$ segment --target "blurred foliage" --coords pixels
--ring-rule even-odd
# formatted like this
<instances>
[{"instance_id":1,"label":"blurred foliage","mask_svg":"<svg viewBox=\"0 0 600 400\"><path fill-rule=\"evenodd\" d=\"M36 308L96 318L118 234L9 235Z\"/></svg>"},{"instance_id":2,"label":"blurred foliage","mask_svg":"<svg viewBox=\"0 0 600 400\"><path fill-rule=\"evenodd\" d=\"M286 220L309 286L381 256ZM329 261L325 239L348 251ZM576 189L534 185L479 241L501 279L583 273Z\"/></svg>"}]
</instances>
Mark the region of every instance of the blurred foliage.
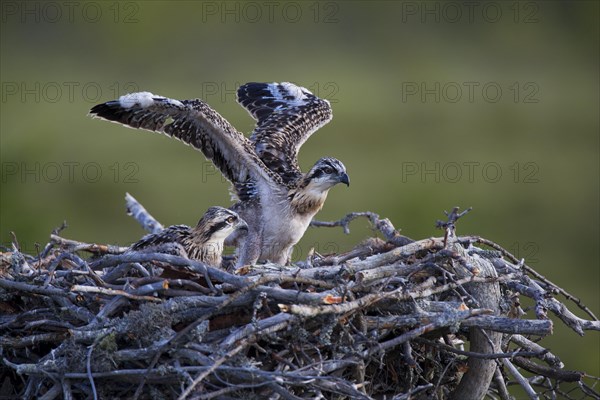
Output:
<instances>
[{"instance_id":1,"label":"blurred foliage","mask_svg":"<svg viewBox=\"0 0 600 400\"><path fill-rule=\"evenodd\" d=\"M371 210L391 219L404 234L417 239L440 234L433 224L451 206L474 207L474 211L458 224L459 234L479 234L504 245L546 276L578 296L596 312L600 314L599 221L599 35L597 2L483 2L467 7L468 2L214 2L210 1L84 2L3 1L2 10L0 71L2 84L0 127L2 173L0 242L8 246L13 230L26 251L35 253L35 243L45 243L51 230L65 220L70 224L64 236L92 242L131 243L144 233L124 212L124 193L129 192L164 224L194 223L209 205L230 205L228 185L202 156L178 142L155 134L134 131L85 116L91 106L131 91L144 90L179 99L202 97L242 131L251 132L254 122L235 102L236 85L249 81L290 81L305 86L333 102L334 120L303 146L300 156L302 168L309 168L316 159L329 154L344 161L351 177L351 188L335 187L318 219L337 219L351 211ZM600 346L597 333L581 339L560 325L551 341L568 366L600 376ZM353 222L351 235L345 236L340 230L310 229L294 254L303 258L311 247L320 252L344 251L372 233L366 221Z\"/></svg>"}]
</instances>

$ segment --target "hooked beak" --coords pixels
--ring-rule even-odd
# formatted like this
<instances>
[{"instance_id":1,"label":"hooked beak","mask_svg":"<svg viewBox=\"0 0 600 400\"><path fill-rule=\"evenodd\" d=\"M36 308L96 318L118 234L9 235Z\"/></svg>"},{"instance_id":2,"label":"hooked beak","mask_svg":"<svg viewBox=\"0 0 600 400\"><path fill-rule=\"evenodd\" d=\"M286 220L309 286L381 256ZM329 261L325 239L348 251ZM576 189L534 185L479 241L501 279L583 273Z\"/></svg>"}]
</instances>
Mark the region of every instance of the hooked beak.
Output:
<instances>
[{"instance_id":1,"label":"hooked beak","mask_svg":"<svg viewBox=\"0 0 600 400\"><path fill-rule=\"evenodd\" d=\"M345 173L343 173L343 174L339 176L339 182L346 184L349 188L350 183L349 176Z\"/></svg>"}]
</instances>

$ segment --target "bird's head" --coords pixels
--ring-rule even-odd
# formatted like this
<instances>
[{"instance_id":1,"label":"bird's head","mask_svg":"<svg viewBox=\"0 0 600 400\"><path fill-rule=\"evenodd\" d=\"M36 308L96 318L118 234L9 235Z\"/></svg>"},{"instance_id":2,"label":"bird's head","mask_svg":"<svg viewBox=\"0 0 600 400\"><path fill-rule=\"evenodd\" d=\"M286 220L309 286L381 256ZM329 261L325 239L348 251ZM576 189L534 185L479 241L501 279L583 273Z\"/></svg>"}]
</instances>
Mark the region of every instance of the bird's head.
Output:
<instances>
[{"instance_id":1,"label":"bird's head","mask_svg":"<svg viewBox=\"0 0 600 400\"><path fill-rule=\"evenodd\" d=\"M247 230L248 226L244 220L240 218L238 214L228 209L217 206L209 208L199 221L195 229L202 239L203 241L208 242L223 241L233 232L237 230Z\"/></svg>"},{"instance_id":2,"label":"bird's head","mask_svg":"<svg viewBox=\"0 0 600 400\"><path fill-rule=\"evenodd\" d=\"M346 169L342 162L334 158L326 157L319 159L307 174L305 179L308 186L310 186L314 189L325 191L339 183L343 183L349 186L349 177L346 171Z\"/></svg>"}]
</instances>

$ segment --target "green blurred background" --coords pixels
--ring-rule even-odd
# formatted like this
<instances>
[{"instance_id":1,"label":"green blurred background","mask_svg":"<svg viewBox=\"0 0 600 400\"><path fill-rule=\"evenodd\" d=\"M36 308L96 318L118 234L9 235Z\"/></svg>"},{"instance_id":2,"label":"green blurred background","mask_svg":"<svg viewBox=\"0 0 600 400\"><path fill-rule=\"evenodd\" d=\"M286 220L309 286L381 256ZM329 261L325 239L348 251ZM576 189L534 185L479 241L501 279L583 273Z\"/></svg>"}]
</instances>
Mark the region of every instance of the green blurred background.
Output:
<instances>
[{"instance_id":1,"label":"green blurred background","mask_svg":"<svg viewBox=\"0 0 600 400\"><path fill-rule=\"evenodd\" d=\"M303 145L299 161L306 170L321 156L334 156L345 162L353 185L334 188L318 219L332 221L352 211L370 210L390 219L406 235L416 239L439 235L433 223L454 205L475 208L458 226L459 234L478 234L501 244L600 313L599 222L599 2L311 2L161 2L24 2L3 1L1 33L1 244L8 245L14 230L24 250L35 253L35 243L47 243L50 231L65 219L70 227L62 235L83 241L127 245L145 233L124 211L124 192L132 193L162 224L194 223L209 205L230 205L227 183L200 154L174 140L146 132L138 132L87 117L89 107L139 89L178 99L203 98L242 131L250 133L254 122L235 101L235 88L246 81L290 81L304 86L332 102L335 119ZM554 336L546 341L570 367L600 376L600 340L597 332L590 332L582 339L558 322ZM356 221L349 236L336 229L309 229L294 256L303 257L311 247L322 253L347 250L372 233L366 221Z\"/></svg>"}]
</instances>

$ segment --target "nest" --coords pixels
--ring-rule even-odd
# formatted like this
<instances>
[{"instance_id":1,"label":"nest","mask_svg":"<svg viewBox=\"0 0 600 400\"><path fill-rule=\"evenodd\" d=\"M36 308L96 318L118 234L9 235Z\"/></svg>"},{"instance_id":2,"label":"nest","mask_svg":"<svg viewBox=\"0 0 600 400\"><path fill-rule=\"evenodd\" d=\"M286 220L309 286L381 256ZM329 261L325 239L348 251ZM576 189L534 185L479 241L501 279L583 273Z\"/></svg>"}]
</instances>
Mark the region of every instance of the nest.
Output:
<instances>
[{"instance_id":1,"label":"nest","mask_svg":"<svg viewBox=\"0 0 600 400\"><path fill-rule=\"evenodd\" d=\"M600 323L584 305L493 242L476 236L455 236L455 224L461 215L456 208L440 226L444 237L413 241L399 234L389 221L371 213L354 213L337 222L314 222L315 226L340 226L347 230L352 219L366 216L383 238L370 238L345 254L313 255L291 266L265 265L248 266L236 271L210 267L188 259L166 254L132 252L125 248L66 240L54 232L49 243L36 256L20 253L16 239L12 251L1 254L0 293L1 397L38 398L48 400L58 398L209 399L246 398L294 399L307 398L346 399L427 399L510 398L508 386L519 385L514 392L532 398L599 398L595 378L565 368L558 356L548 351L538 340L553 332L548 310L580 335L586 330L600 330ZM131 212L147 229L160 229L160 225L135 203ZM573 302L591 317L587 320L577 317L558 299L559 295ZM522 297L531 299L529 308L519 304Z\"/></svg>"}]
</instances>

